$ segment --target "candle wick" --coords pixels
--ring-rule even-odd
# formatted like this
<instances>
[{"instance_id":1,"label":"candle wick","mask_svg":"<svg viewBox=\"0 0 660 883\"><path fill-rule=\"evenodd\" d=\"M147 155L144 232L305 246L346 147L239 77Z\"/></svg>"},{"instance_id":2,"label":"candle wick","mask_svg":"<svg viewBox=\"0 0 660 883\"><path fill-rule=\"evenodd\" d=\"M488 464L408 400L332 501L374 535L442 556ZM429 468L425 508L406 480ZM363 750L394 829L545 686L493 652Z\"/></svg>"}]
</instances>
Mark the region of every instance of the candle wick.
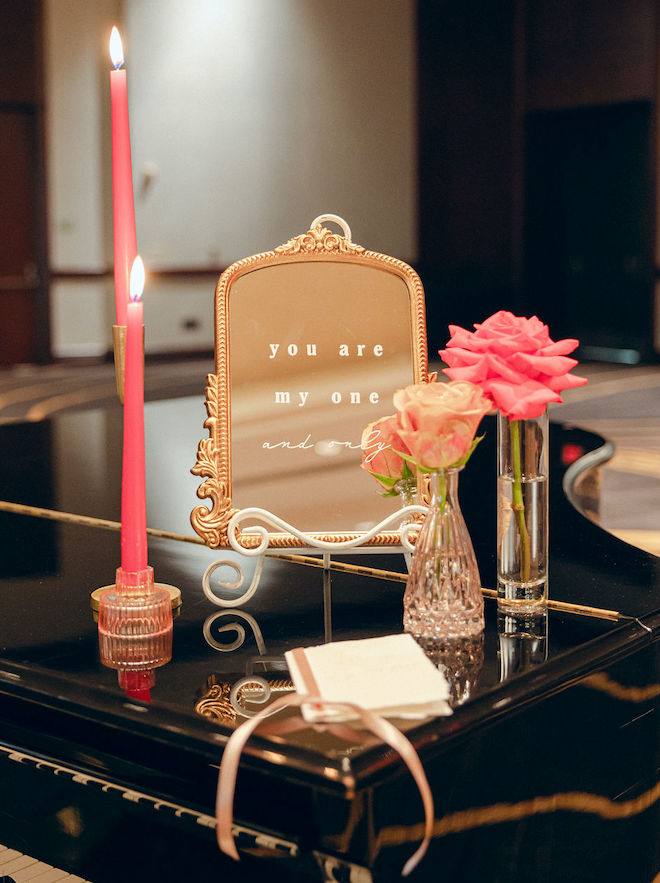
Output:
<instances>
[{"instance_id":1,"label":"candle wick","mask_svg":"<svg viewBox=\"0 0 660 883\"><path fill-rule=\"evenodd\" d=\"M116 71L124 66L124 54L120 33L115 25L112 29L109 46L111 60Z\"/></svg>"},{"instance_id":2,"label":"candle wick","mask_svg":"<svg viewBox=\"0 0 660 883\"><path fill-rule=\"evenodd\" d=\"M145 276L144 263L138 254L134 259L130 274L129 283L129 299L134 303L141 300L144 288Z\"/></svg>"}]
</instances>

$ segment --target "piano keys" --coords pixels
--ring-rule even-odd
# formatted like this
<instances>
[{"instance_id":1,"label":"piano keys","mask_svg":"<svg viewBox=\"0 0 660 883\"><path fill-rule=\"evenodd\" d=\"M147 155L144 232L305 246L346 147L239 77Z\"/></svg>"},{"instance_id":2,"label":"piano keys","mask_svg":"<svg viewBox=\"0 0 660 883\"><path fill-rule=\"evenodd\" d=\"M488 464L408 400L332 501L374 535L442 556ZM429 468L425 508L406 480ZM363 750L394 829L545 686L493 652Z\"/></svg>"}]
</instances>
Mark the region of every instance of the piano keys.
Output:
<instances>
[{"instance_id":1,"label":"piano keys","mask_svg":"<svg viewBox=\"0 0 660 883\"><path fill-rule=\"evenodd\" d=\"M0 883L91 883L89 881L48 864L30 856L0 844Z\"/></svg>"}]
</instances>

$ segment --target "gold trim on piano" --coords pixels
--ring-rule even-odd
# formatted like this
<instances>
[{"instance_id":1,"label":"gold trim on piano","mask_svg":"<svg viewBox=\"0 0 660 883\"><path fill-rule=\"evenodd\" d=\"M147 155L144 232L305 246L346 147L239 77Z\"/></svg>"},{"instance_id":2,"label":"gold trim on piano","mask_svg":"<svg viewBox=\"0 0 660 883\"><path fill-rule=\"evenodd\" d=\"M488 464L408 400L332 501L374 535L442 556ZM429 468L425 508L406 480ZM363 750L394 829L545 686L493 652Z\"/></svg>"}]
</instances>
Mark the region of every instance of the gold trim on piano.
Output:
<instances>
[{"instance_id":1,"label":"gold trim on piano","mask_svg":"<svg viewBox=\"0 0 660 883\"><path fill-rule=\"evenodd\" d=\"M484 807L472 808L448 814L434 822L433 838L439 838L452 834L458 834L476 828L520 820L537 815L561 811L585 813L596 815L608 821L626 819L644 812L660 799L660 781L637 797L627 801L614 801L604 796L583 792L568 792L536 797L515 803L499 803ZM377 837L377 848L390 845L398 845L421 840L424 834L424 822L409 826L391 826L383 829Z\"/></svg>"},{"instance_id":2,"label":"gold trim on piano","mask_svg":"<svg viewBox=\"0 0 660 883\"><path fill-rule=\"evenodd\" d=\"M40 518L116 531L120 531L121 526L120 522L69 513L5 501L0 501L0 510ZM614 621L632 618L617 611L550 599L547 603L547 609ZM330 570L345 572L398 582L406 582L407 574L362 566L331 561L329 565ZM288 562L317 568L326 566L322 559L303 555L280 553L268 556ZM148 535L180 542L205 545L201 538L191 535L186 535L153 528L147 528ZM482 588L483 595L488 598L497 598L497 590Z\"/></svg>"},{"instance_id":3,"label":"gold trim on piano","mask_svg":"<svg viewBox=\"0 0 660 883\"><path fill-rule=\"evenodd\" d=\"M654 684L643 686L633 686L623 685L615 681L605 672L598 672L587 677L582 681L582 685L604 692L616 699L636 703L641 703L650 701L660 696L660 684Z\"/></svg>"}]
</instances>

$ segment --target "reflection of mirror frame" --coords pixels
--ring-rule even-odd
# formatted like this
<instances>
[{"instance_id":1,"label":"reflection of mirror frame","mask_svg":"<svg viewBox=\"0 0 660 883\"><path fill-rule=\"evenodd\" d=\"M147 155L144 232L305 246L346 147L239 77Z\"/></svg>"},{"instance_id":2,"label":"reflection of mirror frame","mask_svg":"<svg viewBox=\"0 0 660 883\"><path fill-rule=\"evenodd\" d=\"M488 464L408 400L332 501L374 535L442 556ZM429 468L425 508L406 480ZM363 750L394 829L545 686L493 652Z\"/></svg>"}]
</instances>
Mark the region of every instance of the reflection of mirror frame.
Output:
<instances>
[{"instance_id":1,"label":"reflection of mirror frame","mask_svg":"<svg viewBox=\"0 0 660 883\"><path fill-rule=\"evenodd\" d=\"M210 548L229 547L228 524L238 510L232 508L230 343L229 334L229 297L232 285L241 276L258 268L287 263L337 261L370 266L390 272L403 280L409 291L412 334L412 361L414 382L426 382L428 378L424 294L421 281L413 269L403 262L387 255L368 251L341 235L328 230L318 223L313 228L271 251L239 260L223 272L217 284L215 298L215 374L207 375L206 400L207 418L204 425L209 431L209 437L200 440L196 463L191 472L205 479L198 489L197 496L212 501L212 509L198 505L191 514L191 525ZM304 542L290 533L274 533L269 535L269 546L276 549L305 546ZM397 545L401 542L400 530L380 532L365 542L365 546ZM309 533L311 537L326 542L342 542L359 538L360 532L353 531L348 533ZM238 536L239 543L247 550L257 548L260 538L245 531Z\"/></svg>"}]
</instances>

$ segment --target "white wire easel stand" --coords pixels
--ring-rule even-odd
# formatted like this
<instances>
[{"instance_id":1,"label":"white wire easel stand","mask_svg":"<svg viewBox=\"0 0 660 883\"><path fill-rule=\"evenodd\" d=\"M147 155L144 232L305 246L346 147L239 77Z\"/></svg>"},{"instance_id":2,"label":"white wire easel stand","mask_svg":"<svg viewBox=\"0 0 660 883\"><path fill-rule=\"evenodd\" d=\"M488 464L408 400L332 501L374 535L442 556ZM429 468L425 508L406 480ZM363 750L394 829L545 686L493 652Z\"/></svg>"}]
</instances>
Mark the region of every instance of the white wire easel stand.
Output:
<instances>
[{"instance_id":1,"label":"white wire easel stand","mask_svg":"<svg viewBox=\"0 0 660 883\"><path fill-rule=\"evenodd\" d=\"M408 565L414 548L409 538L409 534L420 530L420 523L414 520L413 515L426 515L427 507L419 505L411 505L402 508L354 539L334 542L321 540L303 532L267 510L256 507L239 510L228 523L228 541L234 551L247 558L257 558L250 586L241 592L246 577L242 565L233 559L221 559L212 563L205 571L202 580L203 593L216 606L228 608L241 606L251 599L256 592L260 582L264 561L267 556L275 557L286 554L282 549L269 549L270 534L268 529L262 525L255 525L242 532L260 537L260 542L253 548L246 549L238 540L241 523L249 519L258 519L281 532L289 533L304 543L303 547L296 547L290 552L322 555L324 567L329 570L332 555L395 553L402 552ZM400 531L400 544L389 545L385 547L365 546L367 542L379 533L394 528ZM217 588L232 592L240 592L237 596L226 599L219 597L214 591L210 581L213 574L222 567L228 568L234 572L236 578L229 580L216 578Z\"/></svg>"}]
</instances>

